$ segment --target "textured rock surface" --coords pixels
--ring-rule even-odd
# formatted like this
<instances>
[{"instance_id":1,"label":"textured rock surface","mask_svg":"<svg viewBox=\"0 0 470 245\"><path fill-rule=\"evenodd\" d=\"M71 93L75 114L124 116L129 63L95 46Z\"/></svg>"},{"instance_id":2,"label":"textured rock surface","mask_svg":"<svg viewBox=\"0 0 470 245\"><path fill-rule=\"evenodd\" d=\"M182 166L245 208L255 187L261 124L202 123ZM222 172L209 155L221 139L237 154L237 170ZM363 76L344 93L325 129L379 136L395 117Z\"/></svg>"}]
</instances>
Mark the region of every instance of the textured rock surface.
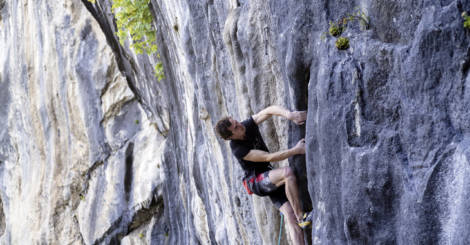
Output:
<instances>
[{"instance_id":1,"label":"textured rock surface","mask_svg":"<svg viewBox=\"0 0 470 245\"><path fill-rule=\"evenodd\" d=\"M468 154L469 129L467 120L469 100L468 85L470 78L468 74L469 48L469 30L464 30L459 13L470 8L470 1L442 1L438 3L426 1L375 1L365 7L372 21L371 31L359 32L353 29L346 33L353 43L347 52L335 51L329 38L326 43L316 42L313 48L312 73L309 85L309 116L307 126L309 188L317 210L317 224L313 233L315 242L323 243L327 241L357 244L465 244L470 242L468 217L469 183L466 179L470 169ZM331 12L313 21L324 26L328 19L339 18L343 12ZM322 12L314 12L313 16L322 16ZM344 6L344 10L352 8L353 4Z\"/></svg>"},{"instance_id":2,"label":"textured rock surface","mask_svg":"<svg viewBox=\"0 0 470 245\"><path fill-rule=\"evenodd\" d=\"M2 11L1 38L1 139L0 164L2 212L0 212L1 244L43 243L47 244L92 243L96 241L107 242L118 234L125 234L139 224L161 216L163 172L161 168L165 139L158 131L155 123L151 122L119 70L112 51L98 25L80 1L7 1ZM138 219L145 211L155 214Z\"/></svg>"},{"instance_id":3,"label":"textured rock surface","mask_svg":"<svg viewBox=\"0 0 470 245\"><path fill-rule=\"evenodd\" d=\"M469 105L470 31L464 29L460 12L470 9L470 1L319 1L266 1L224 0L149 1L158 31L160 52L167 78L158 83L152 73L157 56L138 55L118 44L109 0L85 1L28 0L0 1L0 177L0 239L3 244L39 243L66 244L120 243L125 244L273 244L277 242L279 215L267 199L247 196L240 182L242 173L227 144L216 137L212 127L221 116L232 115L240 120L271 104L279 104L291 109L308 109L308 121L304 129L278 118L264 123L261 128L270 150L284 149L306 136L308 152L305 157L297 157L275 165L289 164L295 168L301 186L303 206L315 211L315 223L311 233L311 244L470 244L470 198ZM371 20L370 30L362 30L357 22L351 22L343 35L349 37L351 47L343 52L334 47L335 38L324 35L330 21L336 21L353 12L355 7L361 7Z\"/></svg>"}]
</instances>

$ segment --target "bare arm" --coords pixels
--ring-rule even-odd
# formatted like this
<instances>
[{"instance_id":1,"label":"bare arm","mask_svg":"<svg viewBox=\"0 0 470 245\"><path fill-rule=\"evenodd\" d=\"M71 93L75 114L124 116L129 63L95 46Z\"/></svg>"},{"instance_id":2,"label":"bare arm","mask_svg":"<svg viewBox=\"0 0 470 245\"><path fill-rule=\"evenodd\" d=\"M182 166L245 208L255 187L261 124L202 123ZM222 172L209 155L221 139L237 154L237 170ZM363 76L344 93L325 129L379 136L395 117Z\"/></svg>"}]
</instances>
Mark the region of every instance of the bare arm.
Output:
<instances>
[{"instance_id":1,"label":"bare arm","mask_svg":"<svg viewBox=\"0 0 470 245\"><path fill-rule=\"evenodd\" d=\"M286 159L291 156L299 154L305 154L305 140L301 139L296 145L290 149L271 153L260 150L250 150L250 151L243 159L248 161L257 162L271 162L280 161Z\"/></svg>"},{"instance_id":2,"label":"bare arm","mask_svg":"<svg viewBox=\"0 0 470 245\"><path fill-rule=\"evenodd\" d=\"M266 108L254 115L252 117L256 124L260 124L261 123L269 118L274 115L283 117L289 120L291 120L295 123L299 125L305 124L304 123L306 119L306 111L294 111L292 112L288 110L283 107L275 105Z\"/></svg>"}]
</instances>

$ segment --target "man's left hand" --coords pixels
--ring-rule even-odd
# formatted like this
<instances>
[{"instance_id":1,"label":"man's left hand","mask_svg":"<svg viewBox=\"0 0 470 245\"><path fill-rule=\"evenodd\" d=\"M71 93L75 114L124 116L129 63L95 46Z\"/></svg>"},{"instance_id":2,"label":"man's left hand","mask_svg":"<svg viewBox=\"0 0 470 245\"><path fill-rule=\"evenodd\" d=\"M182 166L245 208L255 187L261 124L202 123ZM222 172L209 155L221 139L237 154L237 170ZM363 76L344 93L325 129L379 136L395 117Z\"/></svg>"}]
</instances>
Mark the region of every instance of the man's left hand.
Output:
<instances>
[{"instance_id":1,"label":"man's left hand","mask_svg":"<svg viewBox=\"0 0 470 245\"><path fill-rule=\"evenodd\" d=\"M307 116L307 111L294 111L289 113L289 117L288 119L292 121L298 125L303 125L305 123Z\"/></svg>"}]
</instances>

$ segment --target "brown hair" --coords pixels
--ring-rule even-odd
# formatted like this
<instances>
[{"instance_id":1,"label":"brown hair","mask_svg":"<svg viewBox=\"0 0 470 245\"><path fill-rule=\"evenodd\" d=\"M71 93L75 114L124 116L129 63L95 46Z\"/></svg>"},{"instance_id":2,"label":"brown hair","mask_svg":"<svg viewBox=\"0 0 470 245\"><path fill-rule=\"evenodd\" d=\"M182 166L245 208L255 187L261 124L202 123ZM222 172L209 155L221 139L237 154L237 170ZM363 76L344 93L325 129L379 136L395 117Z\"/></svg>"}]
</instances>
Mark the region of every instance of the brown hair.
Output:
<instances>
[{"instance_id":1,"label":"brown hair","mask_svg":"<svg viewBox=\"0 0 470 245\"><path fill-rule=\"evenodd\" d=\"M229 140L232 135L232 132L228 129L232 124L229 119L231 118L229 117L225 117L223 118L217 122L215 129L217 133L218 133L220 137L226 140Z\"/></svg>"}]
</instances>

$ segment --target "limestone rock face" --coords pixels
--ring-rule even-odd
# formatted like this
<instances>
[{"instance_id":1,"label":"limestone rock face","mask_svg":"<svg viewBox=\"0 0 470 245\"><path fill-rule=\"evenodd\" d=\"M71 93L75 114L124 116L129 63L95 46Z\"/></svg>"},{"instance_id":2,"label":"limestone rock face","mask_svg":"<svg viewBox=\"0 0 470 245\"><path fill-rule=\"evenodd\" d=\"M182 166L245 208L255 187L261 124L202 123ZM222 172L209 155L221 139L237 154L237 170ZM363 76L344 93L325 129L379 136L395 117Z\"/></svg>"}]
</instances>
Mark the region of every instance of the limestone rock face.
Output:
<instances>
[{"instance_id":1,"label":"limestone rock face","mask_svg":"<svg viewBox=\"0 0 470 245\"><path fill-rule=\"evenodd\" d=\"M470 10L470 1L385 1L340 1L150 0L149 7L154 17L160 55L139 55L118 41L110 0L97 0L93 3L83 0L0 0L0 242L7 244L276 244L278 236L280 216L268 199L247 195L241 183L242 172L226 141L217 138L213 128L218 119L229 114L240 121L274 103L293 110L308 110L307 124L300 127L282 118L272 118L261 125L261 131L271 152L292 147L301 138L306 137L307 153L273 165L278 166L290 165L295 171L299 183L303 209L314 209L314 226L306 232L309 244L470 244L470 151L470 113L470 30L464 28L461 13ZM357 19L349 21L342 36L349 38L350 47L342 52L335 47L336 38L327 34L329 25L357 12L358 7L369 19L368 29ZM165 79L158 82L152 68L159 60L164 64ZM289 243L283 230L282 244Z\"/></svg>"},{"instance_id":2,"label":"limestone rock face","mask_svg":"<svg viewBox=\"0 0 470 245\"><path fill-rule=\"evenodd\" d=\"M80 1L6 1L2 9L1 37L1 142L0 155L1 195L0 230L2 244L66 244L79 243L90 244L101 241L107 243L118 234L132 230L162 215L162 184L165 177L162 170L163 150L166 140L148 116L129 86L127 81L118 68L115 56L98 24Z\"/></svg>"}]
</instances>

